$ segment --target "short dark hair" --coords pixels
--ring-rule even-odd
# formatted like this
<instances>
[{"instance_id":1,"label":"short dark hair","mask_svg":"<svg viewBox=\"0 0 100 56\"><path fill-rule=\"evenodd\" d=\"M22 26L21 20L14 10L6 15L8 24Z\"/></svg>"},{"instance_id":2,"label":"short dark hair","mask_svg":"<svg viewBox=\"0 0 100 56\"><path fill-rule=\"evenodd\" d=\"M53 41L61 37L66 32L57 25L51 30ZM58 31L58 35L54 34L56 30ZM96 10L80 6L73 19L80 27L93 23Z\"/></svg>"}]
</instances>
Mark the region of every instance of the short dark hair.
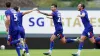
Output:
<instances>
[{"instance_id":1,"label":"short dark hair","mask_svg":"<svg viewBox=\"0 0 100 56\"><path fill-rule=\"evenodd\" d=\"M7 8L11 7L11 2L6 2L6 6Z\"/></svg>"},{"instance_id":2,"label":"short dark hair","mask_svg":"<svg viewBox=\"0 0 100 56\"><path fill-rule=\"evenodd\" d=\"M13 9L17 11L18 11L19 7L20 6L15 6Z\"/></svg>"},{"instance_id":3,"label":"short dark hair","mask_svg":"<svg viewBox=\"0 0 100 56\"><path fill-rule=\"evenodd\" d=\"M82 6L84 10L85 6L84 4L83 4L81 4L81 8Z\"/></svg>"},{"instance_id":4,"label":"short dark hair","mask_svg":"<svg viewBox=\"0 0 100 56\"><path fill-rule=\"evenodd\" d=\"M57 4L53 4L50 6L53 6L57 8Z\"/></svg>"}]
</instances>

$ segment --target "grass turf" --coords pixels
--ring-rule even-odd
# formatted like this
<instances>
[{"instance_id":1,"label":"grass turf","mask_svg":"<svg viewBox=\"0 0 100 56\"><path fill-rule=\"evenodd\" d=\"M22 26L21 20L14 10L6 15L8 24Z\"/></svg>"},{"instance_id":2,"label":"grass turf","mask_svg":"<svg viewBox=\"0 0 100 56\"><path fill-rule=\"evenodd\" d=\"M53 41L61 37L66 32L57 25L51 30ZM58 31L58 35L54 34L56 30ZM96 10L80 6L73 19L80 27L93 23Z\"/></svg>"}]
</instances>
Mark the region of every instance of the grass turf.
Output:
<instances>
[{"instance_id":1,"label":"grass turf","mask_svg":"<svg viewBox=\"0 0 100 56\"><path fill-rule=\"evenodd\" d=\"M52 56L73 56L71 54L76 52L78 50L76 49L54 49L52 53ZM100 56L100 50L98 49L84 49L83 51L82 49L81 56ZM46 56L42 54L44 53L43 52L49 51L46 49L31 49L29 50L30 52L30 56ZM17 56L17 54L15 50L0 50L0 56Z\"/></svg>"}]
</instances>

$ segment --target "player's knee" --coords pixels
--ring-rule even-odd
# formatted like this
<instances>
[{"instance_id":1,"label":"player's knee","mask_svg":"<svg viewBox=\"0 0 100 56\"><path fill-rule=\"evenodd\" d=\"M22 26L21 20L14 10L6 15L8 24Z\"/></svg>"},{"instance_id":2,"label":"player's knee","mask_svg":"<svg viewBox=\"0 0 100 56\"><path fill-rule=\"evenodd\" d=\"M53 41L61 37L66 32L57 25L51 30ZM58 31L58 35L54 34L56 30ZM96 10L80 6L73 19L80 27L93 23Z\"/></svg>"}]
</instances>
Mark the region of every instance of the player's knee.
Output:
<instances>
[{"instance_id":1,"label":"player's knee","mask_svg":"<svg viewBox=\"0 0 100 56\"><path fill-rule=\"evenodd\" d=\"M66 44L66 42L62 41L62 44Z\"/></svg>"},{"instance_id":2,"label":"player's knee","mask_svg":"<svg viewBox=\"0 0 100 56\"><path fill-rule=\"evenodd\" d=\"M96 42L94 41L90 41L94 44Z\"/></svg>"},{"instance_id":3,"label":"player's knee","mask_svg":"<svg viewBox=\"0 0 100 56\"><path fill-rule=\"evenodd\" d=\"M80 39L79 42L84 42L84 40L82 39Z\"/></svg>"},{"instance_id":4,"label":"player's knee","mask_svg":"<svg viewBox=\"0 0 100 56\"><path fill-rule=\"evenodd\" d=\"M62 44L66 44L66 42L62 42Z\"/></svg>"},{"instance_id":5,"label":"player's knee","mask_svg":"<svg viewBox=\"0 0 100 56\"><path fill-rule=\"evenodd\" d=\"M66 44L66 41L62 41L61 40L62 44Z\"/></svg>"},{"instance_id":6,"label":"player's knee","mask_svg":"<svg viewBox=\"0 0 100 56\"><path fill-rule=\"evenodd\" d=\"M93 36L91 39L90 37L90 41L94 44L96 42Z\"/></svg>"},{"instance_id":7,"label":"player's knee","mask_svg":"<svg viewBox=\"0 0 100 56\"><path fill-rule=\"evenodd\" d=\"M53 34L50 39L51 42L55 40L55 36Z\"/></svg>"},{"instance_id":8,"label":"player's knee","mask_svg":"<svg viewBox=\"0 0 100 56\"><path fill-rule=\"evenodd\" d=\"M53 42L54 41L53 38L50 38L50 42Z\"/></svg>"},{"instance_id":9,"label":"player's knee","mask_svg":"<svg viewBox=\"0 0 100 56\"><path fill-rule=\"evenodd\" d=\"M7 45L10 45L10 41L7 41Z\"/></svg>"}]
</instances>

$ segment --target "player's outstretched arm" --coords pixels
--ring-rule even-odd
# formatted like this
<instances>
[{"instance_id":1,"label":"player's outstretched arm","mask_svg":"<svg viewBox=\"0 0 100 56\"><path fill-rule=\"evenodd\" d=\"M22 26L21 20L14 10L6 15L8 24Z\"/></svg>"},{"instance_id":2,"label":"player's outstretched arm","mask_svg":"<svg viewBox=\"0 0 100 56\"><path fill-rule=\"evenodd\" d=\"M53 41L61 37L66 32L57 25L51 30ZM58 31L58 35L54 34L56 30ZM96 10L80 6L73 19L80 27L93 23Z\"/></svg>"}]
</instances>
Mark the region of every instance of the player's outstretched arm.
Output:
<instances>
[{"instance_id":1,"label":"player's outstretched arm","mask_svg":"<svg viewBox=\"0 0 100 56\"><path fill-rule=\"evenodd\" d=\"M38 12L44 15L48 16L52 16L53 15L48 13L42 12L38 10Z\"/></svg>"},{"instance_id":2,"label":"player's outstretched arm","mask_svg":"<svg viewBox=\"0 0 100 56\"><path fill-rule=\"evenodd\" d=\"M27 11L22 13L23 15L31 13L32 11L36 11L38 9L36 8L31 9L33 10L29 10Z\"/></svg>"},{"instance_id":3,"label":"player's outstretched arm","mask_svg":"<svg viewBox=\"0 0 100 56\"><path fill-rule=\"evenodd\" d=\"M52 16L47 16L47 18L52 19Z\"/></svg>"},{"instance_id":4,"label":"player's outstretched arm","mask_svg":"<svg viewBox=\"0 0 100 56\"><path fill-rule=\"evenodd\" d=\"M8 16L10 15L6 16L5 24L6 30L8 33L8 29L10 24L10 16Z\"/></svg>"},{"instance_id":5,"label":"player's outstretched arm","mask_svg":"<svg viewBox=\"0 0 100 56\"><path fill-rule=\"evenodd\" d=\"M32 12L34 10L28 10L28 11L21 13L24 15Z\"/></svg>"}]
</instances>

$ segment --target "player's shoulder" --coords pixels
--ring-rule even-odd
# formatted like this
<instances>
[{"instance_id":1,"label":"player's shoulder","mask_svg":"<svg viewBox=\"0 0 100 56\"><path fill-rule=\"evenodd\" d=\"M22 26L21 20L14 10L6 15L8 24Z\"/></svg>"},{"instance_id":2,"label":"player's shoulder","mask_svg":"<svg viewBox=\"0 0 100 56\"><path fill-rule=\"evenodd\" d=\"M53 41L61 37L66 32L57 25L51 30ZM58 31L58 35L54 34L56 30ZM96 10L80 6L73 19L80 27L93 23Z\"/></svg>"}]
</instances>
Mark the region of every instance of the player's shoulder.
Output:
<instances>
[{"instance_id":1,"label":"player's shoulder","mask_svg":"<svg viewBox=\"0 0 100 56\"><path fill-rule=\"evenodd\" d=\"M87 12L87 10L85 9L80 12Z\"/></svg>"},{"instance_id":2,"label":"player's shoulder","mask_svg":"<svg viewBox=\"0 0 100 56\"><path fill-rule=\"evenodd\" d=\"M5 11L5 15L10 15L11 13L12 12L8 9Z\"/></svg>"},{"instance_id":3,"label":"player's shoulder","mask_svg":"<svg viewBox=\"0 0 100 56\"><path fill-rule=\"evenodd\" d=\"M54 12L54 13L58 13L60 11L57 10L55 11Z\"/></svg>"},{"instance_id":4,"label":"player's shoulder","mask_svg":"<svg viewBox=\"0 0 100 56\"><path fill-rule=\"evenodd\" d=\"M23 12L19 12L16 14L20 15L23 15Z\"/></svg>"},{"instance_id":5,"label":"player's shoulder","mask_svg":"<svg viewBox=\"0 0 100 56\"><path fill-rule=\"evenodd\" d=\"M51 14L56 15L58 14L58 11L55 11Z\"/></svg>"},{"instance_id":6,"label":"player's shoulder","mask_svg":"<svg viewBox=\"0 0 100 56\"><path fill-rule=\"evenodd\" d=\"M6 13L9 14L7 13L12 13L13 9L11 8L8 9L4 12Z\"/></svg>"},{"instance_id":7,"label":"player's shoulder","mask_svg":"<svg viewBox=\"0 0 100 56\"><path fill-rule=\"evenodd\" d=\"M24 12L19 12L17 13L22 14Z\"/></svg>"},{"instance_id":8,"label":"player's shoulder","mask_svg":"<svg viewBox=\"0 0 100 56\"><path fill-rule=\"evenodd\" d=\"M8 8L5 12L5 13L9 13L10 11Z\"/></svg>"}]
</instances>

